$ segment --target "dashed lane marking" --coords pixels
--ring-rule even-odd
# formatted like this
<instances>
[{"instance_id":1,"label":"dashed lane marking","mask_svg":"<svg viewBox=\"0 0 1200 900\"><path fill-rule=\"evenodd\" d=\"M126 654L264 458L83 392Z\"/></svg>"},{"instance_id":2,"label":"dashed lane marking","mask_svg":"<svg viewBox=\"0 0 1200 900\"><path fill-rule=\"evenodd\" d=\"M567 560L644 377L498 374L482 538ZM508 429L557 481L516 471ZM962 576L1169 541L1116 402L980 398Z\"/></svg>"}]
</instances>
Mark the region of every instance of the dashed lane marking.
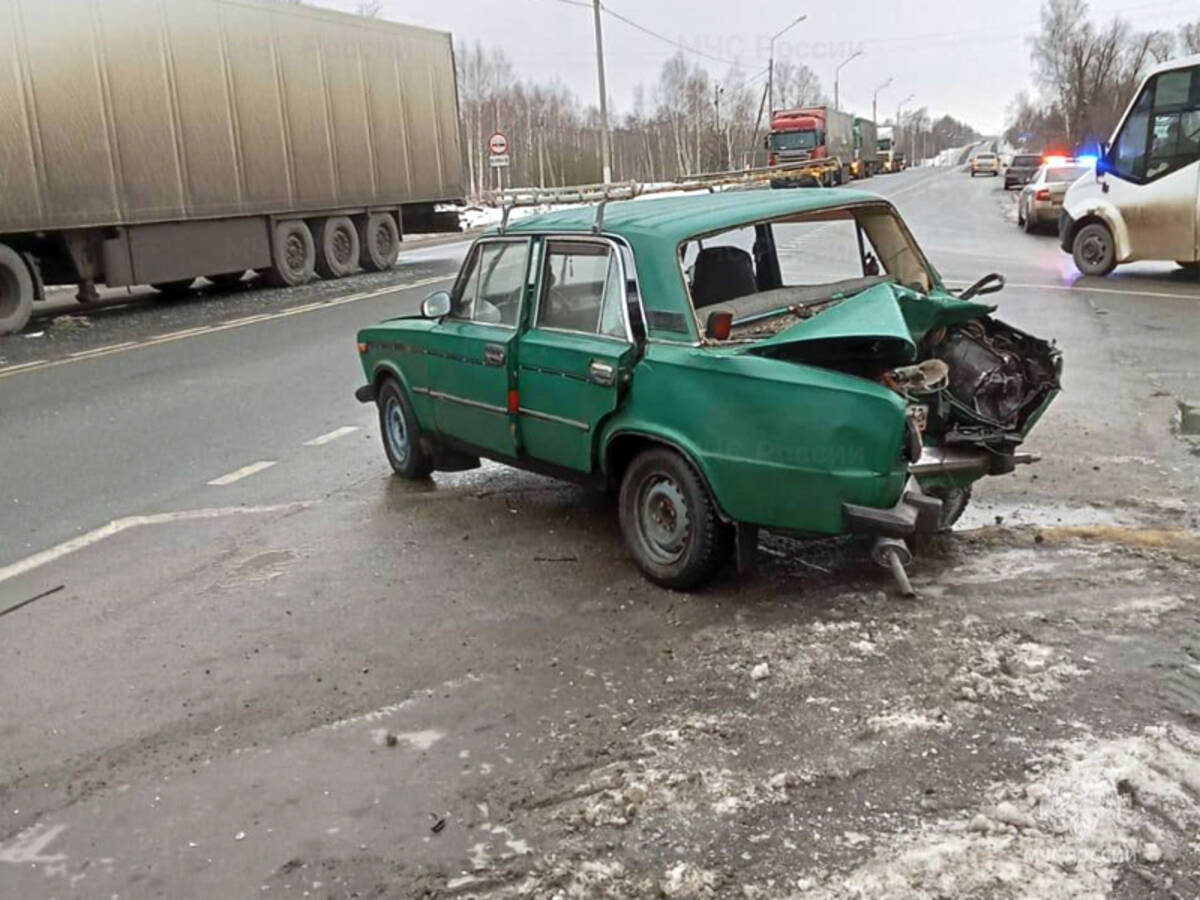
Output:
<instances>
[{"instance_id":1,"label":"dashed lane marking","mask_svg":"<svg viewBox=\"0 0 1200 900\"><path fill-rule=\"evenodd\" d=\"M303 446L310 447L319 447L355 433L362 429L356 426L346 426L335 430L306 442Z\"/></svg>"},{"instance_id":2,"label":"dashed lane marking","mask_svg":"<svg viewBox=\"0 0 1200 900\"><path fill-rule=\"evenodd\" d=\"M208 482L208 486L219 487L228 486L278 465L276 461L259 461L213 480Z\"/></svg>"},{"instance_id":3,"label":"dashed lane marking","mask_svg":"<svg viewBox=\"0 0 1200 900\"><path fill-rule=\"evenodd\" d=\"M262 515L308 508L311 503L293 503L269 506L218 508L193 510L129 517L115 520L90 532L33 555L0 569L0 584L10 580L131 529L140 527L253 515Z\"/></svg>"},{"instance_id":4,"label":"dashed lane marking","mask_svg":"<svg viewBox=\"0 0 1200 900\"><path fill-rule=\"evenodd\" d=\"M315 302L271 313L242 318L211 326L203 326L170 333L140 341L114 345L54 360L33 362L0 368L0 379L22 374L85 361L177 341L240 328L380 297L390 294L396 294L432 285L451 281L452 277L440 276L420 280L409 284L392 286L372 291L353 294L326 301Z\"/></svg>"}]
</instances>

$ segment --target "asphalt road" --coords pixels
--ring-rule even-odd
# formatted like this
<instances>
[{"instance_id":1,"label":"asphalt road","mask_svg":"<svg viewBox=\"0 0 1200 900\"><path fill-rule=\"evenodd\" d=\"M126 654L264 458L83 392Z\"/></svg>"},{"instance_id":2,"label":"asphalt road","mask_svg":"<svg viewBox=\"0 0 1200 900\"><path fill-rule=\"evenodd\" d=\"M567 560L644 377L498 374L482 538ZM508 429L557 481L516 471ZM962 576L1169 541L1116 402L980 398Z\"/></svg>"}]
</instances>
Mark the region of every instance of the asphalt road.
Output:
<instances>
[{"instance_id":1,"label":"asphalt road","mask_svg":"<svg viewBox=\"0 0 1200 900\"><path fill-rule=\"evenodd\" d=\"M1081 279L1052 236L1022 234L1000 183L936 169L877 178L867 187L893 199L944 278L962 285L995 270L1007 276L1000 317L1064 347L1067 389L1033 436L1043 464L982 486L962 531L915 571L925 605L896 605L884 579L844 544L767 541L763 573L743 583L731 575L705 595L678 597L648 587L623 554L608 499L496 466L412 488L388 477L371 409L357 405L356 328L407 311L454 273L464 241L416 250L393 275L283 292L248 291L163 306L145 298L86 312L88 323L41 318L26 335L0 339L0 609L41 598L0 619L0 681L10 688L0 722L0 879L5 896L420 896L456 892L580 896L729 896L742 883L781 897L807 877L829 896L866 896L838 888L896 842L995 799L987 785L1026 783L1029 756L1064 740L1103 739L1190 722L1200 713L1195 599L1198 457L1173 422L1194 381L1200 288L1165 266L1138 265L1105 280ZM1176 890L1198 886L1195 852L1158 822ZM1152 896L1164 877L1115 867L1105 883L1125 896ZM749 666L770 659L773 680L750 688ZM1002 685L992 694L965 685L974 676ZM1180 686L1164 691L1163 672L1181 673ZM864 816L863 796L888 811Z\"/></svg>"}]
</instances>

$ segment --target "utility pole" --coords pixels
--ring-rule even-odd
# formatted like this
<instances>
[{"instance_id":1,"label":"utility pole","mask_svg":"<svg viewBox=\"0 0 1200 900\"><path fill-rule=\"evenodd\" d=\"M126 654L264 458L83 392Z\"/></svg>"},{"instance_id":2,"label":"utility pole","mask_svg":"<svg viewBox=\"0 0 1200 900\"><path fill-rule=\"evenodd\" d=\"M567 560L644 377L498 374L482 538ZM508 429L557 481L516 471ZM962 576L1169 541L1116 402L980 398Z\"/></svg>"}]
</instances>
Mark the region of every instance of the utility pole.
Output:
<instances>
[{"instance_id":1,"label":"utility pole","mask_svg":"<svg viewBox=\"0 0 1200 900\"><path fill-rule=\"evenodd\" d=\"M603 177L603 183L607 185L612 182L612 162L609 129L606 80L601 15L601 0L593 0L599 87L600 129L600 147Z\"/></svg>"},{"instance_id":2,"label":"utility pole","mask_svg":"<svg viewBox=\"0 0 1200 900\"><path fill-rule=\"evenodd\" d=\"M835 68L835 88L834 109L840 109L840 99L839 95L840 81L840 72L842 68L850 62L862 55L863 51L859 50L846 59Z\"/></svg>"},{"instance_id":3,"label":"utility pole","mask_svg":"<svg viewBox=\"0 0 1200 900\"><path fill-rule=\"evenodd\" d=\"M776 40L792 28L806 19L807 15L805 14L800 16L773 36L770 41L769 46L768 85L767 93L768 107L767 111L769 120L773 115L774 107L774 95L773 91L774 83L774 47Z\"/></svg>"},{"instance_id":4,"label":"utility pole","mask_svg":"<svg viewBox=\"0 0 1200 900\"><path fill-rule=\"evenodd\" d=\"M877 104L878 95L883 90L892 84L893 78L888 78L885 82L875 88L873 95L872 117L872 121L878 125Z\"/></svg>"},{"instance_id":5,"label":"utility pole","mask_svg":"<svg viewBox=\"0 0 1200 900\"><path fill-rule=\"evenodd\" d=\"M724 154L721 123L720 109L721 97L724 92L724 88L717 82L714 89L715 123L717 142L718 170L724 166Z\"/></svg>"}]
</instances>

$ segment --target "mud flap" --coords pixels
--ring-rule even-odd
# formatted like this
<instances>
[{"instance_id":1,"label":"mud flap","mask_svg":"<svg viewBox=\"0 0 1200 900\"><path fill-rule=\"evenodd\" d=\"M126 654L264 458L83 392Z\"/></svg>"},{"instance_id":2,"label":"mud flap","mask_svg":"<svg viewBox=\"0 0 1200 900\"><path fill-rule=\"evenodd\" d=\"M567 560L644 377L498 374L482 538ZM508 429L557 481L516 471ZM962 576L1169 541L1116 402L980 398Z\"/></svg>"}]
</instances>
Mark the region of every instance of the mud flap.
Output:
<instances>
[{"instance_id":1,"label":"mud flap","mask_svg":"<svg viewBox=\"0 0 1200 900\"><path fill-rule=\"evenodd\" d=\"M735 525L736 533L736 562L738 574L751 574L756 568L759 533L759 526L741 523Z\"/></svg>"}]
</instances>

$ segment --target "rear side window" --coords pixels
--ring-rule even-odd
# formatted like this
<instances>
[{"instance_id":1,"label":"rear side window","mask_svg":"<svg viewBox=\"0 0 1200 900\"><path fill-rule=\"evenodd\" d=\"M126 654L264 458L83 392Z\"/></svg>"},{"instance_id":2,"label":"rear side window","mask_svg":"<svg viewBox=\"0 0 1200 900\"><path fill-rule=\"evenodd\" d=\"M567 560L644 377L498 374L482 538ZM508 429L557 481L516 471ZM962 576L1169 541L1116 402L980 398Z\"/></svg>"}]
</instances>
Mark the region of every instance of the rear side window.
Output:
<instances>
[{"instance_id":1,"label":"rear side window","mask_svg":"<svg viewBox=\"0 0 1200 900\"><path fill-rule=\"evenodd\" d=\"M542 327L621 338L626 338L624 314L625 292L619 257L608 244L596 242L550 241L547 246L542 290L538 313L538 325Z\"/></svg>"}]
</instances>

